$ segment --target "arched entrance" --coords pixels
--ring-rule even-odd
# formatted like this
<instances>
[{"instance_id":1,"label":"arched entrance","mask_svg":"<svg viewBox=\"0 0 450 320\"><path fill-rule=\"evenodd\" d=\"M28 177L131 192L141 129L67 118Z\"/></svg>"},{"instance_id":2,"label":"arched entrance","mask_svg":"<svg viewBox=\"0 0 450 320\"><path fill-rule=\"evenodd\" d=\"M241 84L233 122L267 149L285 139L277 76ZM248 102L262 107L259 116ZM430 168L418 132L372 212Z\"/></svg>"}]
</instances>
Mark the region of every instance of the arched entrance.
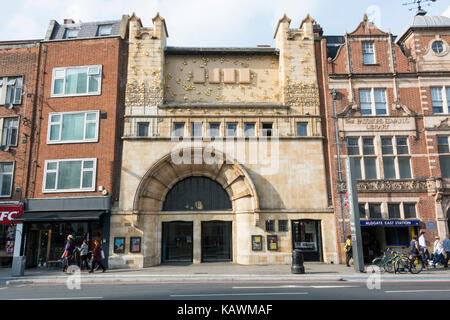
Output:
<instances>
[{"instance_id":1,"label":"arched entrance","mask_svg":"<svg viewBox=\"0 0 450 320\"><path fill-rule=\"evenodd\" d=\"M183 156L190 155L193 163L178 163L172 154L168 154L152 165L140 182L134 200L135 225L144 232L144 266L173 261L192 261L196 263L211 261L227 261L240 262L240 251L245 254L244 258L248 259L250 241L237 241L241 238L250 239L251 231L257 223L259 207L256 189L244 167L235 161L229 159L222 153L204 148L189 148L176 151L175 154ZM203 161L205 153L215 158L214 163Z\"/></svg>"}]
</instances>

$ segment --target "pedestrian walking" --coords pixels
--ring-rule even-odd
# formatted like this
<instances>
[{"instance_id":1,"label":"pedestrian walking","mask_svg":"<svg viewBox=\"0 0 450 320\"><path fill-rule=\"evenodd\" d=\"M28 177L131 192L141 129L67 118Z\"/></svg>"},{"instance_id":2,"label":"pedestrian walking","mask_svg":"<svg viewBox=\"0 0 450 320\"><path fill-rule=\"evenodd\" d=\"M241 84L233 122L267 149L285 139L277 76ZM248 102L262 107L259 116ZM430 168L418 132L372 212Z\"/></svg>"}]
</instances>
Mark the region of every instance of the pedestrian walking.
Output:
<instances>
[{"instance_id":1,"label":"pedestrian walking","mask_svg":"<svg viewBox=\"0 0 450 320\"><path fill-rule=\"evenodd\" d=\"M344 248L344 252L346 253L346 264L349 268L350 266L350 259L352 259L352 247L351 236L350 234L347 238Z\"/></svg>"},{"instance_id":2,"label":"pedestrian walking","mask_svg":"<svg viewBox=\"0 0 450 320\"><path fill-rule=\"evenodd\" d=\"M86 268L86 270L89 270L88 251L89 245L88 247L87 240L83 240L83 242L80 248L80 252L81 262L80 267L81 271L83 268L83 264Z\"/></svg>"},{"instance_id":3,"label":"pedestrian walking","mask_svg":"<svg viewBox=\"0 0 450 320\"><path fill-rule=\"evenodd\" d=\"M72 261L74 248L73 240L73 236L68 234L67 239L65 246L65 249L61 257L61 260L62 258L64 262L63 265L63 272L66 272L68 267L70 266Z\"/></svg>"},{"instance_id":4,"label":"pedestrian walking","mask_svg":"<svg viewBox=\"0 0 450 320\"><path fill-rule=\"evenodd\" d=\"M443 265L445 265L444 254L444 250L442 241L440 241L440 239L437 235L434 244L433 253L434 257L433 262L433 267L436 268L436 264L439 262L440 263Z\"/></svg>"},{"instance_id":5,"label":"pedestrian walking","mask_svg":"<svg viewBox=\"0 0 450 320\"><path fill-rule=\"evenodd\" d=\"M414 263L416 259L417 258L421 257L420 258L422 261L422 265L425 267L424 261L422 260L421 255L419 241L418 243L418 238L415 234L415 236L413 236L411 241L410 242L410 249L411 259L411 263Z\"/></svg>"},{"instance_id":6,"label":"pedestrian walking","mask_svg":"<svg viewBox=\"0 0 450 320\"><path fill-rule=\"evenodd\" d=\"M100 243L97 239L93 242L95 243L95 247L93 252L93 256L91 269L89 272L89 273L93 273L95 268L97 264L101 267L103 271L101 272L105 272L106 270L102 263L103 256L102 252L102 248Z\"/></svg>"},{"instance_id":7,"label":"pedestrian walking","mask_svg":"<svg viewBox=\"0 0 450 320\"><path fill-rule=\"evenodd\" d=\"M443 240L443 246L445 258L444 263L444 268L448 268L448 262L450 258L450 232L448 235L447 233L447 238Z\"/></svg>"},{"instance_id":8,"label":"pedestrian walking","mask_svg":"<svg viewBox=\"0 0 450 320\"><path fill-rule=\"evenodd\" d=\"M418 240L419 241L419 245L421 257L423 262L425 263L429 258L429 254L426 242L425 236L425 232L423 230Z\"/></svg>"}]
</instances>

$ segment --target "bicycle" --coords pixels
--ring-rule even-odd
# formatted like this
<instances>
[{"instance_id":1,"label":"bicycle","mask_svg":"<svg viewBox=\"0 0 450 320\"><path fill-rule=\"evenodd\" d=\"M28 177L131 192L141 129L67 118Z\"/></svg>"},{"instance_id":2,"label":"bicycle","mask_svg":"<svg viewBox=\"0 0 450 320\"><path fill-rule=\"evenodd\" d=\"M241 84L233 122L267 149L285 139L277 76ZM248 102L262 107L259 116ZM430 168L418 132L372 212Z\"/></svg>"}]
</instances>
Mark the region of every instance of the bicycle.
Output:
<instances>
[{"instance_id":1,"label":"bicycle","mask_svg":"<svg viewBox=\"0 0 450 320\"><path fill-rule=\"evenodd\" d=\"M419 256L416 256L413 261L412 259L408 257L403 255L396 260L395 263L394 270L395 268L395 273L405 273L409 272L413 274L417 274L421 272L422 271L424 266L423 265L422 261L419 261Z\"/></svg>"},{"instance_id":2,"label":"bicycle","mask_svg":"<svg viewBox=\"0 0 450 320\"><path fill-rule=\"evenodd\" d=\"M371 265L376 266L378 267L381 272L382 273L386 272L390 273L394 273L394 268L396 257L397 256L395 251L389 248L387 248L382 257L378 257L373 260L372 261Z\"/></svg>"}]
</instances>

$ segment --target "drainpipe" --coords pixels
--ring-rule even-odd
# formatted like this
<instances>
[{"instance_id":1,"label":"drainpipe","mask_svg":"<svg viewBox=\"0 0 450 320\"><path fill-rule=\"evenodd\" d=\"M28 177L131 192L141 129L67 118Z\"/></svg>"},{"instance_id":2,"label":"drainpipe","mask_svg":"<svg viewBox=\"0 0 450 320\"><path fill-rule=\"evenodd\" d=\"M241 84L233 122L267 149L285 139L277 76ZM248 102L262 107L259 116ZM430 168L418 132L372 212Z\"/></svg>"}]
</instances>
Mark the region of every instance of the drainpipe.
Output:
<instances>
[{"instance_id":1,"label":"drainpipe","mask_svg":"<svg viewBox=\"0 0 450 320\"><path fill-rule=\"evenodd\" d=\"M342 218L342 227L344 238L344 243L346 238L346 233L345 216L343 204L343 196L342 181L343 183L342 176L342 172L340 156L339 137L338 125L338 121L336 109L336 99L337 93L335 89L331 89L330 93L333 97L333 111L334 115L335 133L335 137L337 153L338 176L339 193L340 199L340 206Z\"/></svg>"}]
</instances>

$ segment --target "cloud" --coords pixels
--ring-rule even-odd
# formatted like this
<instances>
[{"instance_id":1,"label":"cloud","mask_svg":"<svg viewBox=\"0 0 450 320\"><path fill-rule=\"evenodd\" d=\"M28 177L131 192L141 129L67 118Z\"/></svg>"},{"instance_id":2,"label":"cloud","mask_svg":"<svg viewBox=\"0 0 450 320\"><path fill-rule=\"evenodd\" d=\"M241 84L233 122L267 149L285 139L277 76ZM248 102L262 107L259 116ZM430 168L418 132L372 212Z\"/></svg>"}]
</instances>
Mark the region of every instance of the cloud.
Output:
<instances>
[{"instance_id":1,"label":"cloud","mask_svg":"<svg viewBox=\"0 0 450 320\"><path fill-rule=\"evenodd\" d=\"M442 14L443 16L450 17L450 7L449 5L445 12Z\"/></svg>"}]
</instances>

